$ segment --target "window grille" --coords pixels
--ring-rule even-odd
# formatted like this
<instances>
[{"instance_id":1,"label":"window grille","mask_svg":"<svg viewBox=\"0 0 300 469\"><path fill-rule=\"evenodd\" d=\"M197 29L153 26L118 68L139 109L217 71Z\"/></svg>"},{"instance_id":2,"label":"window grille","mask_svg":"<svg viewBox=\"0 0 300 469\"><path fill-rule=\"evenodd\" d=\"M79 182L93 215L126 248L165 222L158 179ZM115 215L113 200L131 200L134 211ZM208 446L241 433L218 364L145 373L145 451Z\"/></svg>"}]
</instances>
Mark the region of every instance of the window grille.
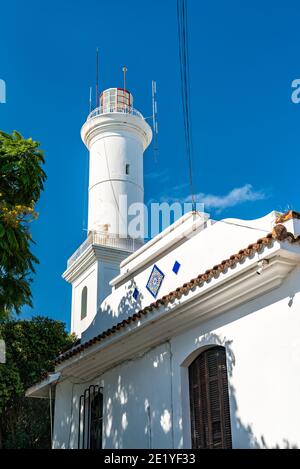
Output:
<instances>
[{"instance_id":1,"label":"window grille","mask_svg":"<svg viewBox=\"0 0 300 469\"><path fill-rule=\"evenodd\" d=\"M97 385L90 385L80 397L79 406L79 416L78 439L78 449L102 449L103 419L103 389Z\"/></svg>"}]
</instances>

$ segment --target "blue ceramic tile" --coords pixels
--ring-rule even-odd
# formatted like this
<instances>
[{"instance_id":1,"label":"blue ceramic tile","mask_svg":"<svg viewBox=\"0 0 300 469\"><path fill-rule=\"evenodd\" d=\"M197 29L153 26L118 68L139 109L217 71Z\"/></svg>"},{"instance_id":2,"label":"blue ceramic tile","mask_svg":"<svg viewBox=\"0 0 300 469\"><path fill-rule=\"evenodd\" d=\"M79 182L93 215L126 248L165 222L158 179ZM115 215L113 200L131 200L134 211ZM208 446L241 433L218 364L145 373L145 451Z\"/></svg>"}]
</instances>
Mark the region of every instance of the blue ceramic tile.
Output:
<instances>
[{"instance_id":1,"label":"blue ceramic tile","mask_svg":"<svg viewBox=\"0 0 300 469\"><path fill-rule=\"evenodd\" d=\"M154 265L146 286L146 287L153 297L156 298L161 286L165 276L156 265Z\"/></svg>"},{"instance_id":2,"label":"blue ceramic tile","mask_svg":"<svg viewBox=\"0 0 300 469\"><path fill-rule=\"evenodd\" d=\"M136 288L135 288L132 295L135 300L137 300L139 293L138 289Z\"/></svg>"},{"instance_id":3,"label":"blue ceramic tile","mask_svg":"<svg viewBox=\"0 0 300 469\"><path fill-rule=\"evenodd\" d=\"M181 264L177 261L175 261L173 268L174 269L172 269L175 274L177 274L181 266Z\"/></svg>"}]
</instances>

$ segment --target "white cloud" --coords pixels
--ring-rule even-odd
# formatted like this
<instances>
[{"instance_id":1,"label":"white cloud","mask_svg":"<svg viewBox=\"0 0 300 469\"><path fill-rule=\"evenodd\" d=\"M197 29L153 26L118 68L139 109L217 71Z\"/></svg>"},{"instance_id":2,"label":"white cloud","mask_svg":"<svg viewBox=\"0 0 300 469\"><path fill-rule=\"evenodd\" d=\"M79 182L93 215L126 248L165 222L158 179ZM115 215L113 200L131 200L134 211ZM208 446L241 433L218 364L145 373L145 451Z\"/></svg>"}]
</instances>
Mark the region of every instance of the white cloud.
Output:
<instances>
[{"instance_id":1,"label":"white cloud","mask_svg":"<svg viewBox=\"0 0 300 469\"><path fill-rule=\"evenodd\" d=\"M160 184L165 183L169 181L169 172L168 170L164 170L162 171L156 171L149 173L147 173L144 175L146 179L153 181L154 180L158 180L156 181Z\"/></svg>"},{"instance_id":2,"label":"white cloud","mask_svg":"<svg viewBox=\"0 0 300 469\"><path fill-rule=\"evenodd\" d=\"M203 194L203 193L196 194L196 200L204 204L205 207L212 209L212 208L217 209L220 211L225 209L231 207L241 204L245 202L262 200L267 197L264 191L260 190L256 191L253 188L251 184L247 184L241 187L232 189L228 194L224 195ZM186 200L191 200L189 196Z\"/></svg>"},{"instance_id":3,"label":"white cloud","mask_svg":"<svg viewBox=\"0 0 300 469\"><path fill-rule=\"evenodd\" d=\"M252 184L245 184L244 186L232 189L231 191L224 195L220 195L200 193L195 195L196 202L204 205L204 209L216 209L218 213L225 209L247 202L263 200L267 198L268 196L264 190L254 190ZM186 189L185 185L181 186L175 186L172 190L172 195L163 194L160 198L160 203L165 202L170 204L176 202L184 203L185 202L191 202L191 196L182 196L182 189ZM149 199L148 205L157 201L153 199Z\"/></svg>"}]
</instances>

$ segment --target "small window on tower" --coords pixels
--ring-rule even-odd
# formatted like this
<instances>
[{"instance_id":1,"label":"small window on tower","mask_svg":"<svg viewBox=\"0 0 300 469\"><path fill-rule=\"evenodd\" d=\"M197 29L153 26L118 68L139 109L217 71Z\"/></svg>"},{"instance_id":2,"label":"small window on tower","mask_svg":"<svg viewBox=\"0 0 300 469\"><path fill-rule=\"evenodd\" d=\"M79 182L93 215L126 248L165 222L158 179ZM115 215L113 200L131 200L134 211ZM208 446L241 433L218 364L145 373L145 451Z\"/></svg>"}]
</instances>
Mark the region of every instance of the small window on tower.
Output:
<instances>
[{"instance_id":1,"label":"small window on tower","mask_svg":"<svg viewBox=\"0 0 300 469\"><path fill-rule=\"evenodd\" d=\"M126 170L125 168L126 175L129 175L130 171L130 165L128 164L126 164Z\"/></svg>"},{"instance_id":2,"label":"small window on tower","mask_svg":"<svg viewBox=\"0 0 300 469\"><path fill-rule=\"evenodd\" d=\"M87 287L85 286L82 291L81 298L81 320L85 318L87 315Z\"/></svg>"}]
</instances>

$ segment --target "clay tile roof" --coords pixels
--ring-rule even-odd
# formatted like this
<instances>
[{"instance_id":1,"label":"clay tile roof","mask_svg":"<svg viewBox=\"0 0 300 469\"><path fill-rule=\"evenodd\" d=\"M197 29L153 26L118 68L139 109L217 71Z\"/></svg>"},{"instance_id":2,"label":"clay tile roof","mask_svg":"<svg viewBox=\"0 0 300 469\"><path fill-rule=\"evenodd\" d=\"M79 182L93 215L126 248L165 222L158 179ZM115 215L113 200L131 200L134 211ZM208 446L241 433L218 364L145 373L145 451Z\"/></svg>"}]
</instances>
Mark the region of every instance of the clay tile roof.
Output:
<instances>
[{"instance_id":1,"label":"clay tile roof","mask_svg":"<svg viewBox=\"0 0 300 469\"><path fill-rule=\"evenodd\" d=\"M272 234L273 238L279 240L279 241L284 240L287 236L287 230L285 226L281 224L277 224L273 229Z\"/></svg>"},{"instance_id":2,"label":"clay tile roof","mask_svg":"<svg viewBox=\"0 0 300 469\"><path fill-rule=\"evenodd\" d=\"M209 282L212 277L217 275L227 269L232 267L250 257L256 252L260 252L266 246L271 246L274 241L287 241L291 243L300 243L300 236L296 236L292 233L288 232L285 226L276 221L277 223L272 232L268 234L264 237L257 240L256 243L250 244L246 249L241 249L238 253L231 256L227 259L216 265L211 269L206 270L205 272L192 279L188 282L172 291L168 294L147 306L121 322L113 326L87 342L74 347L67 352L63 353L56 358L55 364L59 364L94 344L103 340L107 337L115 333L140 318L142 314L146 315L154 309L158 309L161 305L165 305L172 301L176 298L180 298L183 294L187 294L196 286L201 287L205 282ZM280 217L287 217L284 219L296 218L300 218L300 213L291 211Z\"/></svg>"}]
</instances>

